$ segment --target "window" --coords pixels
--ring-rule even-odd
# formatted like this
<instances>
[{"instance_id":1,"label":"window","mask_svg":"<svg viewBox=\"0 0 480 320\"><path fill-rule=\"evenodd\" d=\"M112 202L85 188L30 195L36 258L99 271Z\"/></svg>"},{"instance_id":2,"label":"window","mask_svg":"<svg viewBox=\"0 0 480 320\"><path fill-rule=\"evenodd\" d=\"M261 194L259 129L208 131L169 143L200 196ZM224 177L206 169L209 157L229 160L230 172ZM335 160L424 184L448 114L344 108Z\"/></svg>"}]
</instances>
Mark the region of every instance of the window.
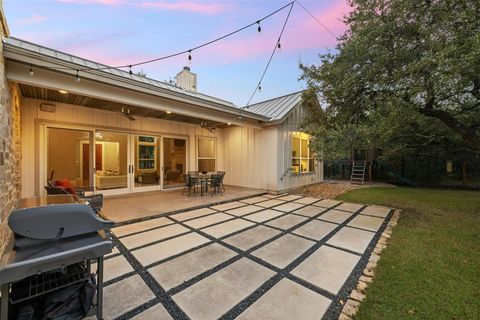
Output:
<instances>
[{"instance_id":1,"label":"window","mask_svg":"<svg viewBox=\"0 0 480 320\"><path fill-rule=\"evenodd\" d=\"M156 138L148 136L138 136L137 153L136 155L137 159L137 168L140 170L155 170L157 166L156 159L157 161L157 154L156 150L157 146Z\"/></svg>"},{"instance_id":2,"label":"window","mask_svg":"<svg viewBox=\"0 0 480 320\"><path fill-rule=\"evenodd\" d=\"M198 171L205 171L212 172L216 170L216 140L213 138L198 138L197 143L197 151L198 167Z\"/></svg>"},{"instance_id":3,"label":"window","mask_svg":"<svg viewBox=\"0 0 480 320\"><path fill-rule=\"evenodd\" d=\"M309 145L310 135L300 132L293 132L291 137L292 161L292 172L297 173L311 172L315 170L314 154Z\"/></svg>"}]
</instances>

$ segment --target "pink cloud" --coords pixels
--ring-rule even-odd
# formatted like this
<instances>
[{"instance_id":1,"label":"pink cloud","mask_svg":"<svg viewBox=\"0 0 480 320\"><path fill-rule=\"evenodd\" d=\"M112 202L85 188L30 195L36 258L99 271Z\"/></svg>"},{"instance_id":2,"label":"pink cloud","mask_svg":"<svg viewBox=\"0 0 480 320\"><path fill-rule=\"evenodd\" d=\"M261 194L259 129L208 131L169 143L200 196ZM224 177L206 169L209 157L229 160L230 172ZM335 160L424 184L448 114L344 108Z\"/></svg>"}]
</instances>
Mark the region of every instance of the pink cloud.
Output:
<instances>
[{"instance_id":1,"label":"pink cloud","mask_svg":"<svg viewBox=\"0 0 480 320\"><path fill-rule=\"evenodd\" d=\"M83 33L75 35L58 30L56 34L28 35L22 37L28 40L50 46L66 52L112 66L124 65L160 57L186 48L177 48L163 52L149 53L136 52L136 48L115 49L119 40L134 35L135 32L116 32L89 37L85 37ZM197 66L215 63L228 64L238 61L254 58L267 58L273 48L286 13L264 22L262 32L258 35L255 25L250 31L246 30L234 37L226 39L193 52L193 64ZM300 7L296 4L282 39L282 52L296 55L309 50L321 50L327 47L334 47L338 41ZM324 24L337 36L342 35L348 27L341 20L351 9L345 0L340 0L340 2L324 8L311 11L314 16ZM144 68L147 74L156 73L163 73L167 70L176 70L187 62L187 54L180 57L138 67L138 69ZM117 4L124 0L62 0L72 2L91 2ZM235 28L224 25L213 38ZM211 39L199 39L199 43L191 43L192 47ZM172 5L181 5L194 2L181 2L179 3L168 3ZM171 7L164 10L186 10L185 7L175 9ZM210 12L216 12L216 7L209 7Z\"/></svg>"},{"instance_id":2,"label":"pink cloud","mask_svg":"<svg viewBox=\"0 0 480 320\"><path fill-rule=\"evenodd\" d=\"M247 59L258 56L266 56L272 51L277 39L283 19L282 17L274 25L275 30L265 27L261 34L252 34L222 41L201 49L197 52L194 52L194 56L216 60L222 63L228 64L234 61ZM311 49L323 49L327 47L333 47L337 44L337 40L320 24L297 5L293 14L286 28L281 40L282 52L295 53L300 53L304 50ZM344 1L323 9L311 13L328 28L336 37L340 37L348 27L342 21L344 15L351 11L351 7Z\"/></svg>"},{"instance_id":3,"label":"pink cloud","mask_svg":"<svg viewBox=\"0 0 480 320\"><path fill-rule=\"evenodd\" d=\"M126 2L122 0L57 0L60 2L78 4L93 4L112 5L116 5L125 4Z\"/></svg>"},{"instance_id":4,"label":"pink cloud","mask_svg":"<svg viewBox=\"0 0 480 320\"><path fill-rule=\"evenodd\" d=\"M331 31L338 39L348 29L343 21L343 17L349 13L352 9L345 0L325 9L312 12L313 15L324 25L328 28L329 32L318 22L297 6L297 18L293 24L287 29L284 36L285 50L291 50L332 47L337 44L337 40L330 33ZM300 17L299 12L304 16Z\"/></svg>"},{"instance_id":5,"label":"pink cloud","mask_svg":"<svg viewBox=\"0 0 480 320\"><path fill-rule=\"evenodd\" d=\"M121 5L128 5L148 9L153 9L175 11L183 11L200 13L205 14L217 14L223 12L227 6L225 3L221 3L201 1L181 1L177 2L169 1L157 1L153 0L149 1L116 0L115 0L57 0L61 2L77 4L82 4Z\"/></svg>"},{"instance_id":6,"label":"pink cloud","mask_svg":"<svg viewBox=\"0 0 480 320\"><path fill-rule=\"evenodd\" d=\"M16 23L20 25L25 25L29 24L38 23L43 21L47 19L45 18L47 17L36 14L34 14L30 17L24 18L16 20Z\"/></svg>"},{"instance_id":7,"label":"pink cloud","mask_svg":"<svg viewBox=\"0 0 480 320\"><path fill-rule=\"evenodd\" d=\"M187 11L200 13L207 14L217 14L225 11L226 5L222 3L194 2L190 1L172 2L166 2L162 1L158 2L152 2L142 2L137 5L140 7L150 9L170 10L177 11Z\"/></svg>"}]
</instances>

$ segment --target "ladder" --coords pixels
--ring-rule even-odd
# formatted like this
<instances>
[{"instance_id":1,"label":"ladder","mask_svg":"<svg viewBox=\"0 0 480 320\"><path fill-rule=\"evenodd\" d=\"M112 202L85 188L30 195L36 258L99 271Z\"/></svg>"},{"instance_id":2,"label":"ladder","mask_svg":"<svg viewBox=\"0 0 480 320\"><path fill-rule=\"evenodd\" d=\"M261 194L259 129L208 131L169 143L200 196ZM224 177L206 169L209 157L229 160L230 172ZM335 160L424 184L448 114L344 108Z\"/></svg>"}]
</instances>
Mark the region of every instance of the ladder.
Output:
<instances>
[{"instance_id":1,"label":"ladder","mask_svg":"<svg viewBox=\"0 0 480 320\"><path fill-rule=\"evenodd\" d=\"M364 182L366 165L366 161L357 161L359 162L354 161L353 164L352 169L351 178L350 182L353 184L363 184Z\"/></svg>"}]
</instances>

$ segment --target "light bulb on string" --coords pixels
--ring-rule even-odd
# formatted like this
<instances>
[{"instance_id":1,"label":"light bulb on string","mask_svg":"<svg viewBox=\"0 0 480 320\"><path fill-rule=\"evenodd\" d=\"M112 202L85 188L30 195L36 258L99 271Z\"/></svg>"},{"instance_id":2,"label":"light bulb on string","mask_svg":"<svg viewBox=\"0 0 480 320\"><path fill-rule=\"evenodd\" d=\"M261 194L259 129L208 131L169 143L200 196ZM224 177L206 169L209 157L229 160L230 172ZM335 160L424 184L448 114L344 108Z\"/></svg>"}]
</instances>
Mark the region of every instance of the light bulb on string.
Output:
<instances>
[{"instance_id":1,"label":"light bulb on string","mask_svg":"<svg viewBox=\"0 0 480 320\"><path fill-rule=\"evenodd\" d=\"M189 51L188 58L189 65L191 65L192 59L191 51L193 50L189 50L188 53Z\"/></svg>"},{"instance_id":2,"label":"light bulb on string","mask_svg":"<svg viewBox=\"0 0 480 320\"><path fill-rule=\"evenodd\" d=\"M278 40L277 47L280 52L282 48L281 45L280 40Z\"/></svg>"},{"instance_id":3,"label":"light bulb on string","mask_svg":"<svg viewBox=\"0 0 480 320\"><path fill-rule=\"evenodd\" d=\"M261 84L259 84L258 87L258 91L261 92L262 90Z\"/></svg>"},{"instance_id":4,"label":"light bulb on string","mask_svg":"<svg viewBox=\"0 0 480 320\"><path fill-rule=\"evenodd\" d=\"M35 75L34 74L32 66L30 65L29 71L28 75L31 76Z\"/></svg>"},{"instance_id":5,"label":"light bulb on string","mask_svg":"<svg viewBox=\"0 0 480 320\"><path fill-rule=\"evenodd\" d=\"M76 71L76 75L75 80L77 83L80 82L79 72L78 68Z\"/></svg>"},{"instance_id":6,"label":"light bulb on string","mask_svg":"<svg viewBox=\"0 0 480 320\"><path fill-rule=\"evenodd\" d=\"M258 24L257 31L260 33L262 29L260 25L260 20L258 20L257 23Z\"/></svg>"},{"instance_id":7,"label":"light bulb on string","mask_svg":"<svg viewBox=\"0 0 480 320\"><path fill-rule=\"evenodd\" d=\"M129 74L132 75L133 74L132 69L132 65L130 65L129 68Z\"/></svg>"}]
</instances>

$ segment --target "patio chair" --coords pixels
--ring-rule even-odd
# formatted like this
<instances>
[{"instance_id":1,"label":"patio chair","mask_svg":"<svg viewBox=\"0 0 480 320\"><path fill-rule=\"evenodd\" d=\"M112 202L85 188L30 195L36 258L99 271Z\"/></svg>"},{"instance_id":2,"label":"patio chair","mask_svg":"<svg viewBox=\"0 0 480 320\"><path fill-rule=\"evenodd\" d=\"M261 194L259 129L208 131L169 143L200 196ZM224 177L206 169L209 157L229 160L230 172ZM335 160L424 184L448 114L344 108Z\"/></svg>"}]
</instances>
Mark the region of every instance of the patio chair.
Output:
<instances>
[{"instance_id":1,"label":"patio chair","mask_svg":"<svg viewBox=\"0 0 480 320\"><path fill-rule=\"evenodd\" d=\"M222 176L223 175L215 174L211 176L211 181L210 185L211 191L211 196L213 197L214 194L219 193L223 195L221 184Z\"/></svg>"},{"instance_id":2,"label":"patio chair","mask_svg":"<svg viewBox=\"0 0 480 320\"><path fill-rule=\"evenodd\" d=\"M223 171L217 171L217 176L218 174L221 178L220 179L220 186L222 189L224 193L225 191L225 187L223 182L225 174L227 173Z\"/></svg>"},{"instance_id":3,"label":"patio chair","mask_svg":"<svg viewBox=\"0 0 480 320\"><path fill-rule=\"evenodd\" d=\"M103 206L103 194L86 195L85 192L92 192L94 191L93 187L73 187L69 181L65 180L53 181L54 172L52 171L46 186L45 187L48 195L69 194L73 195L77 197L81 200L86 202L95 212L100 212Z\"/></svg>"},{"instance_id":4,"label":"patio chair","mask_svg":"<svg viewBox=\"0 0 480 320\"><path fill-rule=\"evenodd\" d=\"M182 196L188 189L188 197L193 189L194 194L195 192L195 181L191 177L189 174L183 174L184 182L184 188L182 191Z\"/></svg>"}]
</instances>

